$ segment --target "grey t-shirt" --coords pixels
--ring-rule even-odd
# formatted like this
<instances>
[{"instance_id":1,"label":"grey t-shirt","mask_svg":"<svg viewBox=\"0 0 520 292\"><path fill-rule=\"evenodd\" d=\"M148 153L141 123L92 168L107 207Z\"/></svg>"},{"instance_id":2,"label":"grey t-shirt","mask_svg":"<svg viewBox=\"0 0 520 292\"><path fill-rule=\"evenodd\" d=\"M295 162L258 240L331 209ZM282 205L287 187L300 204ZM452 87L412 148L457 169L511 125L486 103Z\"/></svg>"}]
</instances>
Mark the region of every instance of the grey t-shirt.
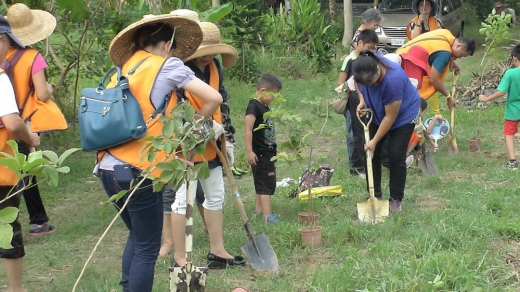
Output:
<instances>
[{"instance_id":1,"label":"grey t-shirt","mask_svg":"<svg viewBox=\"0 0 520 292\"><path fill-rule=\"evenodd\" d=\"M157 75L151 91L151 101L156 108L161 104L165 96L171 92L181 88L195 78L193 71L189 68L179 59L175 57L173 57L166 60ZM94 174L97 175L98 169L109 170L113 171L114 165L126 164L108 153L106 153L98 164L94 169ZM176 102L176 97L174 92L174 96L169 102Z\"/></svg>"}]
</instances>

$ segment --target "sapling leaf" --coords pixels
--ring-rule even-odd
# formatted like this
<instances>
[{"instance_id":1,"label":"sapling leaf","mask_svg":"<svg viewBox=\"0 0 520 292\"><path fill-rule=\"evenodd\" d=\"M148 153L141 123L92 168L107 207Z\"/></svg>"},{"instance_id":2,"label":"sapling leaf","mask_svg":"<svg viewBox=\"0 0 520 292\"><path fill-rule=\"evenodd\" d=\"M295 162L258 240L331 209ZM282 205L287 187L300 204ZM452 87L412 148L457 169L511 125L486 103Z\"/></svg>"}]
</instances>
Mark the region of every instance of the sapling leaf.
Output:
<instances>
[{"instance_id":1,"label":"sapling leaf","mask_svg":"<svg viewBox=\"0 0 520 292\"><path fill-rule=\"evenodd\" d=\"M17 160L13 158L0 158L0 165L3 165L14 172L17 173L20 171L20 165L19 165Z\"/></svg>"},{"instance_id":2,"label":"sapling leaf","mask_svg":"<svg viewBox=\"0 0 520 292\"><path fill-rule=\"evenodd\" d=\"M13 235L13 230L11 225L4 223L0 223L0 248L5 249L10 249L14 247L11 244L12 239Z\"/></svg>"},{"instance_id":3,"label":"sapling leaf","mask_svg":"<svg viewBox=\"0 0 520 292\"><path fill-rule=\"evenodd\" d=\"M48 150L44 150L40 151L37 152L41 152L52 164L57 164L59 160L58 156L55 152Z\"/></svg>"},{"instance_id":4,"label":"sapling leaf","mask_svg":"<svg viewBox=\"0 0 520 292\"><path fill-rule=\"evenodd\" d=\"M80 150L80 148L70 148L72 149L67 149L59 158L56 165L61 166L66 159L72 154Z\"/></svg>"},{"instance_id":5,"label":"sapling leaf","mask_svg":"<svg viewBox=\"0 0 520 292\"><path fill-rule=\"evenodd\" d=\"M48 160L47 160L43 158L38 158L40 159L35 159L31 162L27 162L23 165L21 170L23 174L24 173L27 172L31 169L38 167L38 166L48 164Z\"/></svg>"},{"instance_id":6,"label":"sapling leaf","mask_svg":"<svg viewBox=\"0 0 520 292\"><path fill-rule=\"evenodd\" d=\"M13 207L6 207L0 210L0 223L4 223L7 224L11 223L15 221L18 215L19 210L17 208Z\"/></svg>"}]
</instances>

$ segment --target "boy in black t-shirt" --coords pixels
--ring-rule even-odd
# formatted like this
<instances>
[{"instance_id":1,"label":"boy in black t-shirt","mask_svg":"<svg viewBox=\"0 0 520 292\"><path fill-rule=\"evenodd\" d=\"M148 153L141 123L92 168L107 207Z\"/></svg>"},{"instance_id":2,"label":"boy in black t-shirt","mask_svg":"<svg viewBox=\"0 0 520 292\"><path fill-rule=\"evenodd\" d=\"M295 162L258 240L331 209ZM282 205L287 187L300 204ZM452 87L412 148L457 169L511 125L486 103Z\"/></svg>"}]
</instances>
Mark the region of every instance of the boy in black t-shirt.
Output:
<instances>
[{"instance_id":1,"label":"boy in black t-shirt","mask_svg":"<svg viewBox=\"0 0 520 292\"><path fill-rule=\"evenodd\" d=\"M257 84L255 98L250 100L246 110L245 125L245 144L248 161L251 165L254 181L256 195L255 198L257 214L262 214L264 221L274 223L278 222L278 217L271 213L271 197L274 193L276 188L276 170L274 162L270 159L277 154L277 149L274 125L271 123L270 118L264 119L264 114L270 110L269 105L274 98L274 94L278 93L283 88L280 80L273 74L267 73L260 78ZM261 124L267 125L264 128L256 130Z\"/></svg>"}]
</instances>

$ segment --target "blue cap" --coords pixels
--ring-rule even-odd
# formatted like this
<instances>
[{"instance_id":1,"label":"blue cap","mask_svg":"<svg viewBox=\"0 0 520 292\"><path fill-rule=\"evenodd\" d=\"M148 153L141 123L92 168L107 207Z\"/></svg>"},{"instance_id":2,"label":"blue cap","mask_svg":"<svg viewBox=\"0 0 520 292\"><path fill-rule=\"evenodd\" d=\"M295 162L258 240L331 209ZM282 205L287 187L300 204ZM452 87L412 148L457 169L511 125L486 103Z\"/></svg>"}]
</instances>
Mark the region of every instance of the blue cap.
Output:
<instances>
[{"instance_id":1,"label":"blue cap","mask_svg":"<svg viewBox=\"0 0 520 292\"><path fill-rule=\"evenodd\" d=\"M11 45L14 46L21 48L25 48L25 46L12 34L12 30L10 24L6 18L4 16L0 15L0 34L7 34L11 40Z\"/></svg>"}]
</instances>

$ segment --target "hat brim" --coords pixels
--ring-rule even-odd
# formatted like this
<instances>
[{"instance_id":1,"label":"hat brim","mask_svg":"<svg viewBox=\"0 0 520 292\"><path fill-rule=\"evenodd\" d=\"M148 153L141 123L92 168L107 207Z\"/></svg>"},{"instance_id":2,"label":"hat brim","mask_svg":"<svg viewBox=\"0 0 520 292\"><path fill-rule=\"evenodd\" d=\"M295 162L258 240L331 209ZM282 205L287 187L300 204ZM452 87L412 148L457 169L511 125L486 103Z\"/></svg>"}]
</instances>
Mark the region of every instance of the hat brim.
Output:
<instances>
[{"instance_id":1,"label":"hat brim","mask_svg":"<svg viewBox=\"0 0 520 292\"><path fill-rule=\"evenodd\" d=\"M48 12L41 10L30 10L33 15L33 20L30 25L20 28L12 28L13 33L21 43L22 47L31 45L40 41L46 39L51 35L55 28L57 23L56 19L53 15ZM10 19L6 17L8 20Z\"/></svg>"},{"instance_id":2,"label":"hat brim","mask_svg":"<svg viewBox=\"0 0 520 292\"><path fill-rule=\"evenodd\" d=\"M182 60L185 62L201 57L211 55L216 55L220 54L222 57L222 61L223 67L228 68L233 67L236 63L238 56L238 54L235 48L229 45L223 44L215 44L211 45L205 45L199 47L195 53L188 57Z\"/></svg>"},{"instance_id":3,"label":"hat brim","mask_svg":"<svg viewBox=\"0 0 520 292\"><path fill-rule=\"evenodd\" d=\"M176 45L171 51L173 56L182 59L186 58L193 54L196 51L202 40L202 32L198 23L185 17L167 14L145 18L130 25L117 34L111 42L109 48L109 56L114 65L121 66L126 63L136 50L134 40L135 34L140 27L157 23L165 23L175 29L175 35L174 37Z\"/></svg>"},{"instance_id":4,"label":"hat brim","mask_svg":"<svg viewBox=\"0 0 520 292\"><path fill-rule=\"evenodd\" d=\"M11 33L5 33L8 35L12 42L11 45L16 46L14 47L25 48L25 45L19 40Z\"/></svg>"},{"instance_id":5,"label":"hat brim","mask_svg":"<svg viewBox=\"0 0 520 292\"><path fill-rule=\"evenodd\" d=\"M438 4L433 0L414 0L412 4L412 10L415 15L419 15L418 8L419 1L429 1L432 5L432 11L430 12L430 16L434 16L437 14L438 10Z\"/></svg>"}]
</instances>

